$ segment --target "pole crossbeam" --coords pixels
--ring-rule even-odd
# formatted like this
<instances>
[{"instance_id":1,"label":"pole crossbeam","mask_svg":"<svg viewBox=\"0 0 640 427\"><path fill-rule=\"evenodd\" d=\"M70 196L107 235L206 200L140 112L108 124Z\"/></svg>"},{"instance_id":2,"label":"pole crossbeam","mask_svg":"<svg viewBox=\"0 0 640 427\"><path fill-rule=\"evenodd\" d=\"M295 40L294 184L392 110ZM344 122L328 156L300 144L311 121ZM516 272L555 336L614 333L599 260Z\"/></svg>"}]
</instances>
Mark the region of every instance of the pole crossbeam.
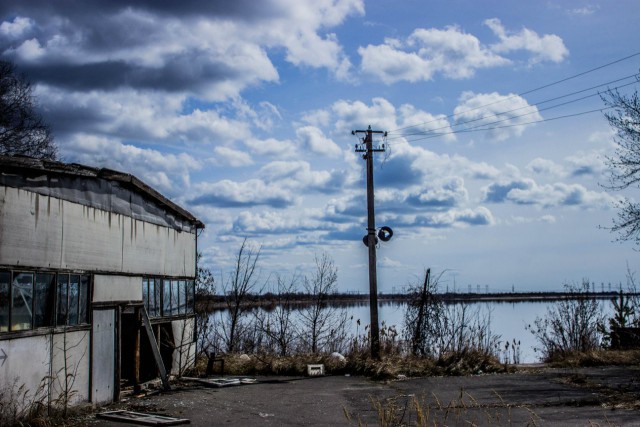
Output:
<instances>
[{"instance_id":1,"label":"pole crossbeam","mask_svg":"<svg viewBox=\"0 0 640 427\"><path fill-rule=\"evenodd\" d=\"M363 157L366 161L367 181L367 241L369 261L369 280L370 314L371 350L371 357L375 359L380 359L380 346L378 312L377 287L376 234L374 200L373 161L373 152L385 152L385 144L374 148L373 143L373 134L382 134L386 137L386 132L380 131L373 131L370 125L366 131L360 130L352 131L353 136L360 133L365 134L362 145L356 145L355 152L367 152Z\"/></svg>"}]
</instances>

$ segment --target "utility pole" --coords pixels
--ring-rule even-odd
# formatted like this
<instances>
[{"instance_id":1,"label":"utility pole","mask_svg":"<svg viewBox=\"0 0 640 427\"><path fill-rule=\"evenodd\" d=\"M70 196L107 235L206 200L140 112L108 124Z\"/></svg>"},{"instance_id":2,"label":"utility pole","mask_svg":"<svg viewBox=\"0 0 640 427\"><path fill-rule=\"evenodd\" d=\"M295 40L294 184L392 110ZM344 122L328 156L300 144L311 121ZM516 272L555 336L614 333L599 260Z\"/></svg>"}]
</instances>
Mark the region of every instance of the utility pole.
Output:
<instances>
[{"instance_id":1,"label":"utility pole","mask_svg":"<svg viewBox=\"0 0 640 427\"><path fill-rule=\"evenodd\" d=\"M357 144L355 148L355 152L364 152L363 157L366 161L367 185L367 210L368 216L367 235L364 240L368 246L369 268L370 321L371 341L371 357L375 359L380 359L380 346L378 312L377 285L376 252L376 247L377 241L375 221L374 200L373 163L373 152L385 152L385 145L373 147L373 134L384 134L385 137L387 132L379 131L373 131L370 125L367 130L358 130L352 131L352 135L361 134L366 134L362 140L364 144Z\"/></svg>"}]
</instances>

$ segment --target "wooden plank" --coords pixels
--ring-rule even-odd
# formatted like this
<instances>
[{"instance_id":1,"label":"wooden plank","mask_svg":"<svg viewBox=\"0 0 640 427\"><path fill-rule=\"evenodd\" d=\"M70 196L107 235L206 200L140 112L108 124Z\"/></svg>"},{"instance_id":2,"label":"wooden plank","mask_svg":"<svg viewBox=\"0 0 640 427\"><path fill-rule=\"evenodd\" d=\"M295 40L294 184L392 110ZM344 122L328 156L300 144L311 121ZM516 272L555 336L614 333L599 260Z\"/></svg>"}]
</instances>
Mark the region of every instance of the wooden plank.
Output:
<instances>
[{"instance_id":1,"label":"wooden plank","mask_svg":"<svg viewBox=\"0 0 640 427\"><path fill-rule=\"evenodd\" d=\"M156 414L148 414L130 411L120 410L116 411L110 411L97 414L97 417L108 420L124 422L150 426L170 426L190 423L190 419L186 419Z\"/></svg>"},{"instance_id":2,"label":"wooden plank","mask_svg":"<svg viewBox=\"0 0 640 427\"><path fill-rule=\"evenodd\" d=\"M140 311L141 311L143 323L149 340L150 341L152 350L156 364L160 372L161 379L165 390L170 390L171 388L169 383L167 374L160 352L157 342L153 333L148 315L145 307L143 305Z\"/></svg>"}]
</instances>

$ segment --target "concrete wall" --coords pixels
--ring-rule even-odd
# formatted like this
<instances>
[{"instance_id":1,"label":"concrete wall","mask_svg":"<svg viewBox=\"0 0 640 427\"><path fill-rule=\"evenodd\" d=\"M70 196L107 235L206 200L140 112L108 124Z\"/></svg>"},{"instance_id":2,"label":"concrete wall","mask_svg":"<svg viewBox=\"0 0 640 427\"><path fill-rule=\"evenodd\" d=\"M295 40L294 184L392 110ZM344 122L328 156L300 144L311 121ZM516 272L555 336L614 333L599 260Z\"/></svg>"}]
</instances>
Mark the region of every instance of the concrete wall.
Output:
<instances>
[{"instance_id":1,"label":"concrete wall","mask_svg":"<svg viewBox=\"0 0 640 427\"><path fill-rule=\"evenodd\" d=\"M24 265L34 267L139 274L175 276L195 276L195 234L147 223L122 215L10 187L0 187L0 264L12 266Z\"/></svg>"},{"instance_id":2,"label":"concrete wall","mask_svg":"<svg viewBox=\"0 0 640 427\"><path fill-rule=\"evenodd\" d=\"M93 302L131 301L142 301L142 277L138 276L95 275L94 276L94 292L92 298Z\"/></svg>"},{"instance_id":3,"label":"concrete wall","mask_svg":"<svg viewBox=\"0 0 640 427\"><path fill-rule=\"evenodd\" d=\"M90 331L74 331L72 332L52 334L6 340L0 340L0 354L7 354L3 365L0 361L0 388L13 387L15 392L20 387L27 389L28 393L24 403L28 404L35 401L48 402L48 390L53 404L60 399L65 388L69 391L69 404L89 400L89 355ZM67 374L71 374L66 385L65 380Z\"/></svg>"},{"instance_id":4,"label":"concrete wall","mask_svg":"<svg viewBox=\"0 0 640 427\"><path fill-rule=\"evenodd\" d=\"M195 362L196 343L193 341L193 337L195 325L195 321L194 317L189 319L177 320L172 321L171 323L174 340L176 347L173 353L173 358L172 365L170 368L170 373L176 375L183 373L186 368L193 365Z\"/></svg>"}]
</instances>

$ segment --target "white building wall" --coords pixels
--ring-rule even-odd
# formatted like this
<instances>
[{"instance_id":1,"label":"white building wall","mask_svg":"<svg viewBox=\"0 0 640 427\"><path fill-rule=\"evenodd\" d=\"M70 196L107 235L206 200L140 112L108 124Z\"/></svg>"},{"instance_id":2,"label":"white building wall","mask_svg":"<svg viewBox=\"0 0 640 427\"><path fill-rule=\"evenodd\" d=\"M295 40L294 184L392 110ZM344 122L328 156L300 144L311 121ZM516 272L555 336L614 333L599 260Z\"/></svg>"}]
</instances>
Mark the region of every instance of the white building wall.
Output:
<instances>
[{"instance_id":1,"label":"white building wall","mask_svg":"<svg viewBox=\"0 0 640 427\"><path fill-rule=\"evenodd\" d=\"M145 275L195 276L195 234L136 220L132 218L26 191L8 187L0 187L0 264L13 266L26 265L30 267L55 268L86 271L97 271Z\"/></svg>"},{"instance_id":2,"label":"white building wall","mask_svg":"<svg viewBox=\"0 0 640 427\"><path fill-rule=\"evenodd\" d=\"M92 300L94 302L132 301L142 301L142 277L138 276L126 276L104 275L94 275L94 290Z\"/></svg>"},{"instance_id":3,"label":"white building wall","mask_svg":"<svg viewBox=\"0 0 640 427\"><path fill-rule=\"evenodd\" d=\"M20 387L28 391L23 403L27 405L33 402L40 402L46 404L50 401L55 405L67 388L70 404L89 400L89 354L90 334L88 330L9 339L0 341L0 347L7 356L4 363L0 362L0 388L12 388L16 393ZM65 386L65 377L67 381Z\"/></svg>"},{"instance_id":4,"label":"white building wall","mask_svg":"<svg viewBox=\"0 0 640 427\"><path fill-rule=\"evenodd\" d=\"M56 334L53 337L52 366L52 378L51 397L53 401L64 398L66 392L69 405L89 400L90 356L90 331L85 330Z\"/></svg>"}]
</instances>

